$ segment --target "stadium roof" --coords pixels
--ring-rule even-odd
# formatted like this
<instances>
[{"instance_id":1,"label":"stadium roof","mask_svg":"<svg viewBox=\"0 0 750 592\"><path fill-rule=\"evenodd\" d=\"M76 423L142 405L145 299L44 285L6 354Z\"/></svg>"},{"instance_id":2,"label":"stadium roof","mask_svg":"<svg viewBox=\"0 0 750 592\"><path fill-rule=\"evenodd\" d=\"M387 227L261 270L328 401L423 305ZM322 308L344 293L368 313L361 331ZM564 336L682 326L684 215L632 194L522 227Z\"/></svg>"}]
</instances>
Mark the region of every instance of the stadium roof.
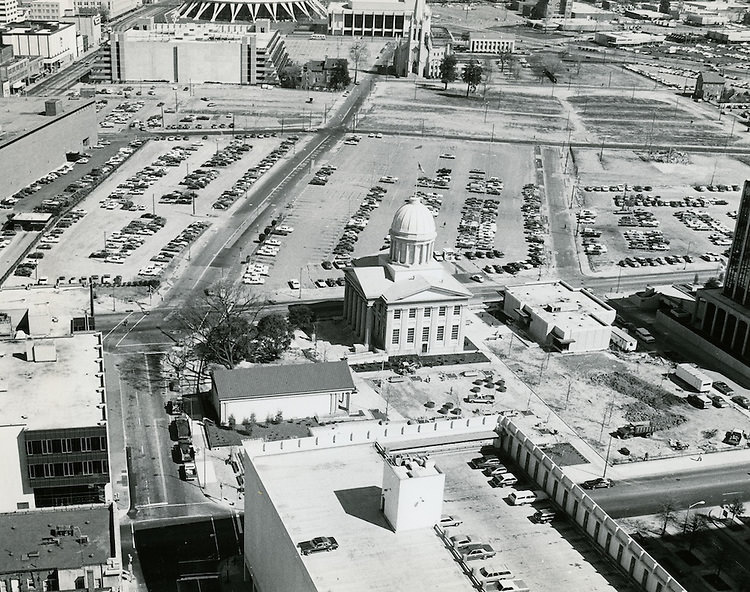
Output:
<instances>
[{"instance_id":1,"label":"stadium roof","mask_svg":"<svg viewBox=\"0 0 750 592\"><path fill-rule=\"evenodd\" d=\"M217 22L254 22L260 19L268 19L274 22L283 21L308 21L325 19L327 15L326 9L319 0L294 0L290 1L276 0L267 0L255 2L244 0L185 2L178 10L179 18Z\"/></svg>"}]
</instances>

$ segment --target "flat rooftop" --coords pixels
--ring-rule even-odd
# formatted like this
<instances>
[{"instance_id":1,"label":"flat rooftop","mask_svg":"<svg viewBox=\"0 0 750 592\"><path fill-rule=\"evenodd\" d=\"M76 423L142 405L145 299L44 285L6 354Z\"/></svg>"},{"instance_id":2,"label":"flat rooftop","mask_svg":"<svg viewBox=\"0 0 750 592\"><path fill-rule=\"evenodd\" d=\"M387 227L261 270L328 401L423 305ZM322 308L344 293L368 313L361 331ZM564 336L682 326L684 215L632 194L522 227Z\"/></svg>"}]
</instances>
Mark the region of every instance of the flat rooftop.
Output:
<instances>
[{"instance_id":1,"label":"flat rooftop","mask_svg":"<svg viewBox=\"0 0 750 592\"><path fill-rule=\"evenodd\" d=\"M40 335L53 337L70 335L70 319L84 316L90 312L89 289L81 286L62 287L54 288L55 278L49 278L50 286L41 286L28 289L12 288L0 289L0 312L8 314L15 325L23 315L28 313L29 326L33 336Z\"/></svg>"},{"instance_id":2,"label":"flat rooftop","mask_svg":"<svg viewBox=\"0 0 750 592\"><path fill-rule=\"evenodd\" d=\"M72 336L31 340L37 344L54 344L57 360L48 362L33 362L25 359L28 340L0 342L0 408L2 412L2 423L13 424L25 424L28 430L85 427L95 426L102 418L102 410L96 406L103 399L97 391L101 380L95 375L100 371L96 360L100 355L98 334L86 333Z\"/></svg>"},{"instance_id":3,"label":"flat rooftop","mask_svg":"<svg viewBox=\"0 0 750 592\"><path fill-rule=\"evenodd\" d=\"M51 116L45 115L45 101L55 97L38 97L27 96L23 98L9 97L3 98L0 114L0 149L17 138L26 135L55 121L92 105L95 101L77 101L73 107L67 102L62 102L63 108L59 115ZM95 115L92 115L92 121L95 121Z\"/></svg>"},{"instance_id":4,"label":"flat rooftop","mask_svg":"<svg viewBox=\"0 0 750 592\"><path fill-rule=\"evenodd\" d=\"M339 544L338 551L302 558L316 588L328 592L388 592L407 590L457 592L474 590L468 577L432 527L397 533L390 530L379 509L384 461L371 444L364 444L254 457L252 461L267 493L295 544L319 536L333 536ZM506 500L511 488L492 488L481 471L471 469L467 462L480 455L480 444L474 449L442 453L432 458L445 477L443 513L458 517L464 523L450 529L449 536L468 533L475 540L490 544L498 553L491 561L507 564L516 578L524 580L531 590L585 590L593 592L624 592L634 589L618 571L592 549L574 527L562 520L552 528L547 524L537 524L529 519L536 510L534 506L512 506ZM471 561L470 566L481 565L482 561Z\"/></svg>"},{"instance_id":5,"label":"flat rooftop","mask_svg":"<svg viewBox=\"0 0 750 592\"><path fill-rule=\"evenodd\" d=\"M57 569L80 569L81 565L105 565L110 557L115 557L113 525L110 506L88 508L41 510L0 514L0 539L3 543L3 549L13 551L0 553L0 573L26 572L30 570Z\"/></svg>"},{"instance_id":6,"label":"flat rooftop","mask_svg":"<svg viewBox=\"0 0 750 592\"><path fill-rule=\"evenodd\" d=\"M276 31L262 32L255 31L253 25L245 24L228 24L202 23L184 23L166 24L158 23L145 30L139 29L129 29L123 33L127 41L152 41L171 42L175 41L196 42L203 42L238 41L246 37L255 37L261 47L267 44L273 37Z\"/></svg>"},{"instance_id":7,"label":"flat rooftop","mask_svg":"<svg viewBox=\"0 0 750 592\"><path fill-rule=\"evenodd\" d=\"M604 311L614 311L608 305L584 291L573 288L563 282L546 282L548 283L527 284L509 287L505 290L526 304L533 307L551 307L570 312L575 311L591 313Z\"/></svg>"},{"instance_id":8,"label":"flat rooftop","mask_svg":"<svg viewBox=\"0 0 750 592\"><path fill-rule=\"evenodd\" d=\"M434 531L429 528L396 533L391 530L380 510L380 501L384 460L370 443L340 448L321 449L295 453L255 457L253 464L294 543L320 536L333 536L340 545L339 551L302 558L318 590L349 592L392 592L396 590L423 590L453 592L470 591L474 588Z\"/></svg>"},{"instance_id":9,"label":"flat rooftop","mask_svg":"<svg viewBox=\"0 0 750 592\"><path fill-rule=\"evenodd\" d=\"M16 35L50 35L62 30L75 26L73 23L62 22L32 21L21 21L8 24L2 27L4 33Z\"/></svg>"}]
</instances>

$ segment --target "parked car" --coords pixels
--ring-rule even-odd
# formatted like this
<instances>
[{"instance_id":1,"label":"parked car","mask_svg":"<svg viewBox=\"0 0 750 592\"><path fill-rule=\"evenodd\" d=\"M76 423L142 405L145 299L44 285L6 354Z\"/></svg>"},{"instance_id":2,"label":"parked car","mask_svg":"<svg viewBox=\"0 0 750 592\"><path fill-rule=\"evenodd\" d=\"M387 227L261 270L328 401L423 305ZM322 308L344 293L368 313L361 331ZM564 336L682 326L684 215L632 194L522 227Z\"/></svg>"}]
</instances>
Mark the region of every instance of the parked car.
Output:
<instances>
[{"instance_id":1,"label":"parked car","mask_svg":"<svg viewBox=\"0 0 750 592\"><path fill-rule=\"evenodd\" d=\"M457 550L463 561L467 561L479 559L486 559L495 556L496 552L490 544L475 543L464 546Z\"/></svg>"},{"instance_id":2,"label":"parked car","mask_svg":"<svg viewBox=\"0 0 750 592\"><path fill-rule=\"evenodd\" d=\"M746 409L750 409L750 399L748 399L748 397L741 395L737 395L733 397L732 396L732 401L739 405L740 406Z\"/></svg>"},{"instance_id":3,"label":"parked car","mask_svg":"<svg viewBox=\"0 0 750 592\"><path fill-rule=\"evenodd\" d=\"M718 382L713 382L713 388L723 395L728 396L732 396L734 393L733 389L726 383L721 381L716 381Z\"/></svg>"},{"instance_id":4,"label":"parked car","mask_svg":"<svg viewBox=\"0 0 750 592\"><path fill-rule=\"evenodd\" d=\"M614 482L610 479L603 477L585 481L581 486L585 489L590 489L609 488L613 486Z\"/></svg>"},{"instance_id":5,"label":"parked car","mask_svg":"<svg viewBox=\"0 0 750 592\"><path fill-rule=\"evenodd\" d=\"M303 555L307 555L324 551L329 552L337 549L339 545L334 537L317 537L311 540L298 543L298 547Z\"/></svg>"},{"instance_id":6,"label":"parked car","mask_svg":"<svg viewBox=\"0 0 750 592\"><path fill-rule=\"evenodd\" d=\"M713 406L719 408L727 407L728 405L727 401L723 397L719 395L709 395Z\"/></svg>"},{"instance_id":7,"label":"parked car","mask_svg":"<svg viewBox=\"0 0 750 592\"><path fill-rule=\"evenodd\" d=\"M439 525L444 528L459 526L463 522L458 517L451 515L442 515L440 520Z\"/></svg>"},{"instance_id":8,"label":"parked car","mask_svg":"<svg viewBox=\"0 0 750 592\"><path fill-rule=\"evenodd\" d=\"M497 467L501 465L500 460L497 456L484 456L473 459L470 463L471 468L476 469L484 469L490 467Z\"/></svg>"}]
</instances>

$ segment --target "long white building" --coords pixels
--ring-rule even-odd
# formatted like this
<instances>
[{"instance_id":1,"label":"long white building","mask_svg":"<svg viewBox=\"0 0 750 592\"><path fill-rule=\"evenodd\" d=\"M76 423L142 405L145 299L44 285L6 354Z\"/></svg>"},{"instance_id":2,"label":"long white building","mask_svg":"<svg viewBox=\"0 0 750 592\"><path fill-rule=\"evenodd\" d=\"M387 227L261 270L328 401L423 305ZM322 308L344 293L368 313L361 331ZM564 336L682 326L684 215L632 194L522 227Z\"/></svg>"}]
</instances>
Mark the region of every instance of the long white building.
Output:
<instances>
[{"instance_id":1,"label":"long white building","mask_svg":"<svg viewBox=\"0 0 750 592\"><path fill-rule=\"evenodd\" d=\"M209 23L174 23L170 24L148 24L145 29L132 29L112 34L111 45L112 81L160 81L186 83L202 83L211 82L246 85L261 84L277 84L278 74L288 60L283 38L278 31L269 31L267 26Z\"/></svg>"}]
</instances>

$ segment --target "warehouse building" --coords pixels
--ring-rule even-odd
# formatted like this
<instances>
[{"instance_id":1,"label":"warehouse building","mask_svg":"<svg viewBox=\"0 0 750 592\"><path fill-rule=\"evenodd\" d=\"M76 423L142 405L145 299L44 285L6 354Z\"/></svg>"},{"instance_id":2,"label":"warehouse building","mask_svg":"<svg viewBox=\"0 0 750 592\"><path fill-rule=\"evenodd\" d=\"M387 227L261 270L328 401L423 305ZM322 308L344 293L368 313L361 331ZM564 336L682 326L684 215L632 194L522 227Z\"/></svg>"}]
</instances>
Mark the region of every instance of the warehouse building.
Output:
<instances>
[{"instance_id":1,"label":"warehouse building","mask_svg":"<svg viewBox=\"0 0 750 592\"><path fill-rule=\"evenodd\" d=\"M3 101L3 109L0 113L0 177L3 181L0 192L2 198L12 195L66 162L66 153L84 151L99 141L95 101L80 101L63 107L61 101L11 98Z\"/></svg>"},{"instance_id":2,"label":"warehouse building","mask_svg":"<svg viewBox=\"0 0 750 592\"><path fill-rule=\"evenodd\" d=\"M184 83L220 83L249 85L278 83L278 74L289 60L283 38L279 31L271 31L266 20L262 25L205 23L150 23L124 31L113 32L110 43L112 80L116 82L160 81Z\"/></svg>"}]
</instances>

